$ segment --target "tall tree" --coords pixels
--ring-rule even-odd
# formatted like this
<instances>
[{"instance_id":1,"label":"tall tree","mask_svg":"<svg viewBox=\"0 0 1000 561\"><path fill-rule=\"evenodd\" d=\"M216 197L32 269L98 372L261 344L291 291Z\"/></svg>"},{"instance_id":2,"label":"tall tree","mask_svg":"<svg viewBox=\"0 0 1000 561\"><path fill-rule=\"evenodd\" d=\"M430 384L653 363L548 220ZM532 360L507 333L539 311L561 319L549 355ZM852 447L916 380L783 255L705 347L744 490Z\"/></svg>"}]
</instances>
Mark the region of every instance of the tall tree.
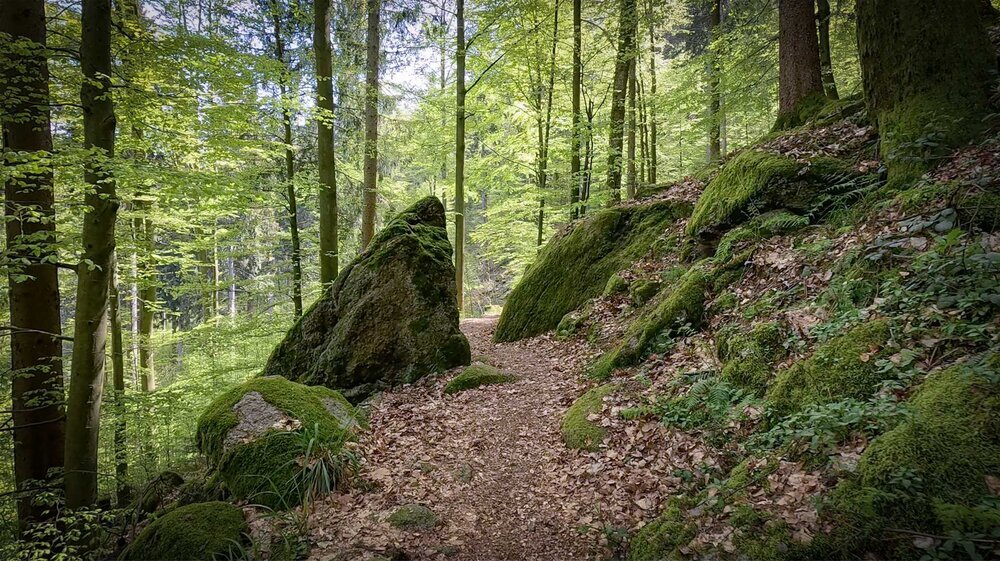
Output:
<instances>
[{"instance_id":1,"label":"tall tree","mask_svg":"<svg viewBox=\"0 0 1000 561\"><path fill-rule=\"evenodd\" d=\"M722 156L721 135L722 116L721 111L722 106L721 97L721 70L717 52L718 47L717 40L721 30L721 0L711 0L711 5L709 21L709 55L708 69L710 101L709 106L709 146L708 159L710 163L720 160Z\"/></svg>"},{"instance_id":2,"label":"tall tree","mask_svg":"<svg viewBox=\"0 0 1000 561\"><path fill-rule=\"evenodd\" d=\"M911 180L923 173L929 160L949 148L974 137L984 127L983 118L987 113L991 75L996 69L996 57L983 24L979 0L858 0L856 7L858 19L857 36L865 98L871 117L877 122L880 135L880 150L888 162L890 182ZM935 146L928 155L926 144L916 141L929 135L935 135Z\"/></svg>"},{"instance_id":3,"label":"tall tree","mask_svg":"<svg viewBox=\"0 0 1000 561\"><path fill-rule=\"evenodd\" d=\"M377 188L377 164L379 73L380 37L380 0L367 0L367 36L366 41L367 49L365 103L365 141L364 164L364 187L362 225L362 249L366 248L374 235Z\"/></svg>"},{"instance_id":4,"label":"tall tree","mask_svg":"<svg viewBox=\"0 0 1000 561\"><path fill-rule=\"evenodd\" d=\"M65 470L66 502L68 507L77 508L94 504L97 492L98 433L101 402L105 378L109 291L112 259L115 245L115 223L118 206L115 184L109 161L113 157L116 122L111 92L111 0L82 0L80 59L84 79L81 88L84 129L84 146L89 152L84 178L89 187L85 199L86 209L82 229L82 259L77 269L78 277L73 353L66 417Z\"/></svg>"},{"instance_id":5,"label":"tall tree","mask_svg":"<svg viewBox=\"0 0 1000 561\"><path fill-rule=\"evenodd\" d=\"M803 101L813 96L823 94L817 31L813 0L779 0L779 103L778 116L779 128L798 124L796 115Z\"/></svg>"},{"instance_id":6,"label":"tall tree","mask_svg":"<svg viewBox=\"0 0 1000 561\"><path fill-rule=\"evenodd\" d=\"M323 285L331 284L338 274L338 231L336 169L333 125L334 121L334 110L332 64L332 53L329 35L330 31L331 7L330 0L317 0L314 7L314 19L313 42L315 52L317 85L316 96L318 137L317 144L318 169L320 184L319 198L320 258L320 280Z\"/></svg>"},{"instance_id":7,"label":"tall tree","mask_svg":"<svg viewBox=\"0 0 1000 561\"><path fill-rule=\"evenodd\" d=\"M649 100L647 112L649 132L649 155L648 180L650 185L655 185L657 181L657 120L655 106L655 99L657 94L656 71L656 61L658 53L655 43L655 15L653 10L654 4L653 0L649 0L647 7L650 55L649 64L650 77Z\"/></svg>"},{"instance_id":8,"label":"tall tree","mask_svg":"<svg viewBox=\"0 0 1000 561\"><path fill-rule=\"evenodd\" d=\"M282 15L278 2L273 2L271 6L275 47L274 55L281 67L281 73L279 77L279 93L281 98L284 154L284 170L286 189L286 199L292 250L292 294L294 317L299 318L303 314L302 289L301 245L298 224L298 211L296 191L294 183L295 164L294 155L292 123L293 118L289 91L290 73L289 64L286 58L284 38L281 23Z\"/></svg>"},{"instance_id":9,"label":"tall tree","mask_svg":"<svg viewBox=\"0 0 1000 561\"><path fill-rule=\"evenodd\" d=\"M581 191L581 162L580 158L581 142L580 120L581 104L582 60L581 54L582 46L582 0L573 0L573 47L572 90L571 160L570 183L570 220L576 219L579 215L579 206Z\"/></svg>"},{"instance_id":10,"label":"tall tree","mask_svg":"<svg viewBox=\"0 0 1000 561\"><path fill-rule=\"evenodd\" d=\"M463 309L464 299L463 289L464 273L464 244L465 232L464 209L465 130L466 120L465 103L467 91L465 84L466 56L467 46L465 36L465 0L456 0L456 139L455 156L456 160L455 177L455 259L457 304L460 314Z\"/></svg>"},{"instance_id":11,"label":"tall tree","mask_svg":"<svg viewBox=\"0 0 1000 561\"><path fill-rule=\"evenodd\" d=\"M637 194L636 146L636 135L638 122L636 112L637 81L636 76L637 59L633 56L630 61L628 67L628 123L627 146L626 191L629 199L634 199Z\"/></svg>"},{"instance_id":12,"label":"tall tree","mask_svg":"<svg viewBox=\"0 0 1000 561\"><path fill-rule=\"evenodd\" d=\"M538 71L534 73L536 78L535 91L536 123L538 146L536 153L536 179L540 197L540 201L537 219L537 236L536 245L541 246L543 242L545 204L548 178L548 167L553 93L555 82L556 58L558 37L559 5L558 0L555 5L553 25L553 31L546 83L542 84L542 72L543 60L538 56ZM540 53L541 49L535 51Z\"/></svg>"},{"instance_id":13,"label":"tall tree","mask_svg":"<svg viewBox=\"0 0 1000 561\"><path fill-rule=\"evenodd\" d=\"M0 61L3 79L0 85L0 117L2 121L3 165L8 166L4 206L7 253L12 262L26 264L21 268L10 268L8 273L12 383L12 412L15 480L18 518L21 527L43 515L42 508L33 503L30 488L47 482L51 470L62 466L64 430L60 301L54 246L56 228L51 165L47 158L52 149L50 118L49 73L47 58L45 1L40 0L3 0L0 5L0 41L6 44L6 54Z\"/></svg>"},{"instance_id":14,"label":"tall tree","mask_svg":"<svg viewBox=\"0 0 1000 561\"><path fill-rule=\"evenodd\" d=\"M629 77L629 65L635 54L636 14L636 0L621 0L620 8L618 42L613 87L609 131L609 159L607 177L607 187L614 201L621 200L622 154L627 90Z\"/></svg>"},{"instance_id":15,"label":"tall tree","mask_svg":"<svg viewBox=\"0 0 1000 561\"><path fill-rule=\"evenodd\" d=\"M830 38L830 26L831 12L829 0L816 0L818 29L819 37L819 50L822 80L826 96L832 99L839 99L839 95L833 71L832 62Z\"/></svg>"},{"instance_id":16,"label":"tall tree","mask_svg":"<svg viewBox=\"0 0 1000 561\"><path fill-rule=\"evenodd\" d=\"M113 404L115 415L113 439L113 449L115 468L116 494L116 503L119 508L124 508L130 500L129 486L127 481L128 469L128 453L126 447L127 429L125 411L125 387L123 338L119 314L120 304L120 293L118 285L117 264L116 256L113 256L110 284L109 307L109 321L111 332L111 346L113 393Z\"/></svg>"}]
</instances>

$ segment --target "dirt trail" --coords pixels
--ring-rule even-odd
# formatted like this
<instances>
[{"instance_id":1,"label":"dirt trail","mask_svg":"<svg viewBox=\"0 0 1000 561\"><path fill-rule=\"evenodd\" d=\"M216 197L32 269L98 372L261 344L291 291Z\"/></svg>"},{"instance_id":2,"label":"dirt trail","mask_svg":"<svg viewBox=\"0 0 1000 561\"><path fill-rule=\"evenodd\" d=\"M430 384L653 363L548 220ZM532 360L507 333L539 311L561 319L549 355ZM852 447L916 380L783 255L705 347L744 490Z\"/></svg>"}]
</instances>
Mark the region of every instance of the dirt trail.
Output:
<instances>
[{"instance_id":1,"label":"dirt trail","mask_svg":"<svg viewBox=\"0 0 1000 561\"><path fill-rule=\"evenodd\" d=\"M462 327L472 346L473 357L520 377L515 383L471 390L452 396L442 395L442 387L455 372L386 393L372 410L370 431L363 435L359 446L365 462L361 477L374 483L372 488L339 495L319 505L311 520L312 559L323 560L389 558L466 560L470 561L531 560L561 561L608 558L610 553L601 525L620 527L651 516L665 494L673 464L662 458L649 457L650 439L662 436L656 427L621 434L619 449L588 453L566 449L559 434L563 412L585 389L580 382L580 368L595 354L585 343L554 341L548 335L510 344L493 344L491 340L496 318L463 320ZM440 516L440 522L433 530L413 532L394 529L385 519L402 504L424 504ZM621 469L625 464L638 462L641 469Z\"/></svg>"}]
</instances>

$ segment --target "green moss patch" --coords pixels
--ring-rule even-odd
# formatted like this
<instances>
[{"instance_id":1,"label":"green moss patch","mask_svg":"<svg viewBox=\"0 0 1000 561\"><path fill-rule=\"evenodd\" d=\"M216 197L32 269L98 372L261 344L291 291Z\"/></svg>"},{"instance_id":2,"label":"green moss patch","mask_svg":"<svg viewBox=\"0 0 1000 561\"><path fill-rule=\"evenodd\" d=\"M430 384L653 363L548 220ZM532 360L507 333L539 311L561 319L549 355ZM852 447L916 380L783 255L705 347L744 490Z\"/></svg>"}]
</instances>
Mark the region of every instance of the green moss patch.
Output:
<instances>
[{"instance_id":1,"label":"green moss patch","mask_svg":"<svg viewBox=\"0 0 1000 561\"><path fill-rule=\"evenodd\" d=\"M566 230L550 240L516 286L507 300L497 326L494 338L497 342L511 341L539 334L556 327L564 316L604 291L613 275L645 255L669 226L690 213L690 204L665 200L651 203L600 210L572 223Z\"/></svg>"},{"instance_id":2,"label":"green moss patch","mask_svg":"<svg viewBox=\"0 0 1000 561\"><path fill-rule=\"evenodd\" d=\"M567 446L574 449L591 450L596 449L604 438L605 432L603 428L588 419L589 415L600 412L603 406L603 398L614 392L617 386L613 384L606 384L591 389L576 400L566 412L561 427L562 439Z\"/></svg>"},{"instance_id":3,"label":"green moss patch","mask_svg":"<svg viewBox=\"0 0 1000 561\"><path fill-rule=\"evenodd\" d=\"M757 325L748 333L738 332L739 328L723 331L717 339L718 356L724 363L721 375L722 379L741 388L752 391L758 395L763 395L771 376L774 364L788 355L783 345L786 336L781 325L775 322L770 322Z\"/></svg>"},{"instance_id":4,"label":"green moss patch","mask_svg":"<svg viewBox=\"0 0 1000 561\"><path fill-rule=\"evenodd\" d=\"M394 527L405 530L413 531L428 530L433 529L439 522L439 518L432 510L425 506L417 504L409 504L401 507L392 513L388 518L389 523Z\"/></svg>"},{"instance_id":5,"label":"green moss patch","mask_svg":"<svg viewBox=\"0 0 1000 561\"><path fill-rule=\"evenodd\" d=\"M515 381L516 377L512 375L503 373L498 369L485 363L475 363L465 368L458 376L448 382L443 391L447 394L453 394L482 386L509 383Z\"/></svg>"},{"instance_id":6,"label":"green moss patch","mask_svg":"<svg viewBox=\"0 0 1000 561\"><path fill-rule=\"evenodd\" d=\"M767 404L774 410L784 415L800 410L807 405L823 404L847 398L865 399L873 393L882 378L876 367L876 359L885 346L889 338L889 329L886 320L877 320L856 327L844 335L833 339L819 346L810 358L803 360L780 372L774 382L767 391L765 397Z\"/></svg>"},{"instance_id":7,"label":"green moss patch","mask_svg":"<svg viewBox=\"0 0 1000 561\"><path fill-rule=\"evenodd\" d=\"M630 542L628 561L677 561L687 558L678 549L686 545L697 535L697 526L686 518L686 506L682 500L675 498L669 501L663 511L656 519L642 527Z\"/></svg>"},{"instance_id":8,"label":"green moss patch","mask_svg":"<svg viewBox=\"0 0 1000 561\"><path fill-rule=\"evenodd\" d=\"M276 376L252 379L218 397L199 418L196 436L198 446L218 473L228 489L235 497L277 508L295 506L300 501L296 489L301 468L296 460L302 455L306 443L303 430L316 439L316 443L330 450L339 448L352 434L351 430L361 419L355 409L337 392L322 386L305 386ZM248 396L253 398L254 408L241 419L236 410L238 405L250 403ZM256 415L264 419L264 424L248 422L245 418Z\"/></svg>"},{"instance_id":9,"label":"green moss patch","mask_svg":"<svg viewBox=\"0 0 1000 561\"><path fill-rule=\"evenodd\" d=\"M240 551L241 545L247 541L245 534L248 530L241 508L225 502L208 502L179 507L156 519L140 533L124 552L121 558L126 561L187 561L223 557Z\"/></svg>"}]
</instances>

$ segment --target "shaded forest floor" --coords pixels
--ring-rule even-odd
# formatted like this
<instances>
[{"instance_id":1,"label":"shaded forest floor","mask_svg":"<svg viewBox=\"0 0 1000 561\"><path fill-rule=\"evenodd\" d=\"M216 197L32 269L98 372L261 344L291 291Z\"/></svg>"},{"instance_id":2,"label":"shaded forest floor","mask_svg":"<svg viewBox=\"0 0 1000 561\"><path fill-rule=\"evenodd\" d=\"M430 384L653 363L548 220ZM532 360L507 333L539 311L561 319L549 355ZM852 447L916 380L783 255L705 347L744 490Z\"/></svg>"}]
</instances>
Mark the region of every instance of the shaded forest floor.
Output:
<instances>
[{"instance_id":1,"label":"shaded forest floor","mask_svg":"<svg viewBox=\"0 0 1000 561\"><path fill-rule=\"evenodd\" d=\"M371 430L363 434L360 444L364 464L360 488L320 503L311 519L312 559L322 560L387 558L479 560L605 559L618 553L626 532L650 517L679 480L671 474L705 462L706 452L694 441L653 422L624 429L613 445L591 453L567 449L560 437L560 424L566 409L583 391L581 368L598 353L583 341L556 341L549 334L510 344L493 344L491 338L497 318L467 319L461 324L472 345L473 357L519 377L513 384L488 386L448 396L441 391L453 372L385 393L371 410ZM440 517L433 529L402 530L393 526L387 519L400 505L423 504Z\"/></svg>"}]
</instances>

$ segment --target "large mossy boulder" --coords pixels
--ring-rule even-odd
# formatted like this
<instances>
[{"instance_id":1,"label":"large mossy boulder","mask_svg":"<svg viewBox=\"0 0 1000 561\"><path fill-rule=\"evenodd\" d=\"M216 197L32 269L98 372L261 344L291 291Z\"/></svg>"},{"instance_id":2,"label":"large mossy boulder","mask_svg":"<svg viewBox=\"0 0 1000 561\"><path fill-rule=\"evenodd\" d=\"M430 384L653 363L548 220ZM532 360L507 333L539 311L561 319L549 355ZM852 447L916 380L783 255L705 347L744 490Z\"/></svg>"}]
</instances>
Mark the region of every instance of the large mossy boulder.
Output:
<instances>
[{"instance_id":1,"label":"large mossy boulder","mask_svg":"<svg viewBox=\"0 0 1000 561\"><path fill-rule=\"evenodd\" d=\"M444 208L438 198L426 197L397 215L374 238L367 249L344 268L329 291L306 312L272 354L264 370L264 375L282 375L302 383L338 389L351 401L357 402L386 387L413 382L428 374L471 363L470 346L459 327L452 248L447 236Z\"/></svg>"},{"instance_id":2,"label":"large mossy boulder","mask_svg":"<svg viewBox=\"0 0 1000 561\"><path fill-rule=\"evenodd\" d=\"M804 163L790 157L754 150L747 150L727 162L699 198L687 226L687 234L704 239L717 238L732 227L770 210L786 209L799 214L814 213L824 199L818 195L834 192L845 177L854 173L850 165L832 158L820 157Z\"/></svg>"},{"instance_id":3,"label":"large mossy boulder","mask_svg":"<svg viewBox=\"0 0 1000 561\"><path fill-rule=\"evenodd\" d=\"M196 435L197 445L233 497L274 508L290 508L298 505L301 500L303 476L301 461L310 445L313 453L336 454L347 440L351 438L360 418L351 404L338 392L322 386L306 386L276 376L252 379L227 392L212 402L199 418Z\"/></svg>"},{"instance_id":4,"label":"large mossy boulder","mask_svg":"<svg viewBox=\"0 0 1000 561\"><path fill-rule=\"evenodd\" d=\"M670 225L690 214L691 206L687 203L669 200L600 210L572 223L567 229L550 239L507 299L493 338L498 342L511 341L533 336L555 328L563 317L590 299L600 295L613 275L646 254Z\"/></svg>"},{"instance_id":5,"label":"large mossy boulder","mask_svg":"<svg viewBox=\"0 0 1000 561\"><path fill-rule=\"evenodd\" d=\"M179 507L157 518L139 534L123 553L121 557L122 561L188 561L238 558L248 540L248 528L242 511L239 507L223 502L208 502Z\"/></svg>"}]
</instances>

